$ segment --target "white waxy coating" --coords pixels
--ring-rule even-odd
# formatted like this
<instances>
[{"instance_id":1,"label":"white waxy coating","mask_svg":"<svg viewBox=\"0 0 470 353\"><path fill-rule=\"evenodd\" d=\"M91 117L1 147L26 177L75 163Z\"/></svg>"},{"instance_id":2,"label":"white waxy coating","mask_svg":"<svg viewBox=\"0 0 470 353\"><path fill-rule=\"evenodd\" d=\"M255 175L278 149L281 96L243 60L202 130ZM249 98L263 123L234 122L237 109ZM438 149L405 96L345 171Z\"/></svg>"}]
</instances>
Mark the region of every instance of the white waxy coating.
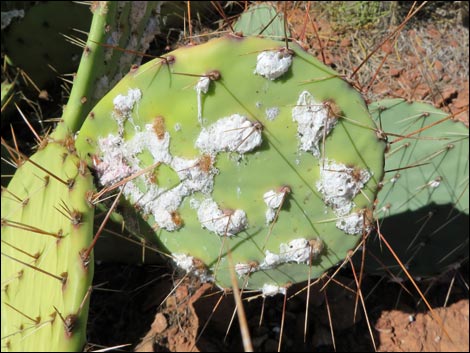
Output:
<instances>
[{"instance_id":1,"label":"white waxy coating","mask_svg":"<svg viewBox=\"0 0 470 353\"><path fill-rule=\"evenodd\" d=\"M123 188L123 194L135 204L141 207L144 213L153 215L158 226L169 231L174 231L180 227L182 223L174 221L174 216L185 197L189 196L195 192L210 193L213 188L214 176L217 172L216 168L211 167L208 171L201 170L197 165L198 160L189 160L177 157L173 158L169 152L170 136L167 131L162 139L156 138L152 125L148 124L145 131L137 132L129 141L124 141L122 137L110 135L98 140L103 160L95 166L102 185L110 185L142 170L139 165L138 155L145 151L151 154L155 163L162 163L168 165L176 171L180 179L180 183L174 187L169 189L150 184L144 194L136 184L136 180L146 183L144 176L140 176L126 184ZM234 215L234 220L240 222L240 213Z\"/></svg>"},{"instance_id":2,"label":"white waxy coating","mask_svg":"<svg viewBox=\"0 0 470 353\"><path fill-rule=\"evenodd\" d=\"M172 255L173 259L178 267L186 271L187 272L191 272L194 268L194 258L191 256L185 254L179 253L173 253Z\"/></svg>"},{"instance_id":3,"label":"white waxy coating","mask_svg":"<svg viewBox=\"0 0 470 353\"><path fill-rule=\"evenodd\" d=\"M211 82L209 77L204 76L199 79L195 87L195 89L197 93L198 113L198 120L201 125L202 125L202 94L206 94L208 91L210 86L210 82Z\"/></svg>"},{"instance_id":4,"label":"white waxy coating","mask_svg":"<svg viewBox=\"0 0 470 353\"><path fill-rule=\"evenodd\" d=\"M292 110L292 119L298 124L297 133L300 143L299 149L306 152L311 152L315 157L320 158L320 149L319 145L323 138L327 136L338 120L334 117L329 117L329 111L328 107L321 103L316 101L312 95L307 91L303 91L299 97L296 105Z\"/></svg>"},{"instance_id":5,"label":"white waxy coating","mask_svg":"<svg viewBox=\"0 0 470 353\"><path fill-rule=\"evenodd\" d=\"M370 173L366 170L355 170L354 168L350 168L343 164L326 160L320 170L320 179L316 185L319 192L323 195L325 203L331 207L332 207L337 216L343 216L348 214L354 206L353 198L357 195L371 177Z\"/></svg>"},{"instance_id":6,"label":"white waxy coating","mask_svg":"<svg viewBox=\"0 0 470 353\"><path fill-rule=\"evenodd\" d=\"M272 108L267 108L265 111L266 119L270 121L274 121L278 116L280 113L280 109L277 107L270 107Z\"/></svg>"},{"instance_id":7,"label":"white waxy coating","mask_svg":"<svg viewBox=\"0 0 470 353\"><path fill-rule=\"evenodd\" d=\"M336 223L336 227L348 234L354 235L357 234L361 234L365 230L364 223L364 218L362 213L358 212L356 213L352 213L346 216L340 218Z\"/></svg>"},{"instance_id":8,"label":"white waxy coating","mask_svg":"<svg viewBox=\"0 0 470 353\"><path fill-rule=\"evenodd\" d=\"M280 256L284 262L291 262L304 263L308 261L312 255L311 247L307 239L303 238L299 238L291 241L287 244L284 243L280 244Z\"/></svg>"},{"instance_id":9,"label":"white waxy coating","mask_svg":"<svg viewBox=\"0 0 470 353\"><path fill-rule=\"evenodd\" d=\"M130 116L132 110L135 104L141 99L142 95L140 89L135 89L129 89L127 95L119 95L115 97L113 101L114 109L112 115L116 120L118 124L118 132L121 137L124 132L124 123Z\"/></svg>"},{"instance_id":10,"label":"white waxy coating","mask_svg":"<svg viewBox=\"0 0 470 353\"><path fill-rule=\"evenodd\" d=\"M110 135L109 136L98 140L99 149L103 152L103 156L100 162L95 165L95 169L102 185L107 186L114 184L123 179L136 172L137 168L133 164L137 163L135 159L130 161L127 149L123 147L123 142L121 137Z\"/></svg>"},{"instance_id":11,"label":"white waxy coating","mask_svg":"<svg viewBox=\"0 0 470 353\"><path fill-rule=\"evenodd\" d=\"M269 208L279 208L285 196L285 192L275 192L274 190L270 190L264 194L263 197L264 201Z\"/></svg>"},{"instance_id":12,"label":"white waxy coating","mask_svg":"<svg viewBox=\"0 0 470 353\"><path fill-rule=\"evenodd\" d=\"M155 132L154 132L152 124L147 124L144 131L136 133L133 138L124 143L124 148L128 151L128 155L136 155L146 150L151 154L153 158L155 163L159 162L167 164L171 163L172 158L169 152L170 140L170 134L166 131L162 139L156 138Z\"/></svg>"},{"instance_id":13,"label":"white waxy coating","mask_svg":"<svg viewBox=\"0 0 470 353\"><path fill-rule=\"evenodd\" d=\"M220 209L216 202L211 199L206 199L200 203L198 211L198 218L201 226L221 236L225 235L228 236L232 236L244 230L247 226L247 220L246 213L242 210L235 210L228 213Z\"/></svg>"},{"instance_id":14,"label":"white waxy coating","mask_svg":"<svg viewBox=\"0 0 470 353\"><path fill-rule=\"evenodd\" d=\"M282 259L281 258L278 254L273 253L268 250L266 250L265 253L265 257L263 261L260 265L260 268L264 269L268 269L272 268L276 266L280 263Z\"/></svg>"},{"instance_id":15,"label":"white waxy coating","mask_svg":"<svg viewBox=\"0 0 470 353\"><path fill-rule=\"evenodd\" d=\"M228 117L221 118L207 128L203 128L198 137L195 144L198 149L205 153L232 152L245 153L251 151L262 143L261 131L249 120L244 116L238 114L234 114Z\"/></svg>"},{"instance_id":16,"label":"white waxy coating","mask_svg":"<svg viewBox=\"0 0 470 353\"><path fill-rule=\"evenodd\" d=\"M244 276L248 274L257 270L256 267L251 264L245 263L237 263L235 266L235 270L239 276L240 277Z\"/></svg>"},{"instance_id":17,"label":"white waxy coating","mask_svg":"<svg viewBox=\"0 0 470 353\"><path fill-rule=\"evenodd\" d=\"M187 273L192 273L197 276L203 283L208 282L214 282L214 277L208 273L207 269L201 268L197 268L195 265L195 259L191 256L181 253L173 253L172 256L177 266L183 270Z\"/></svg>"},{"instance_id":18,"label":"white waxy coating","mask_svg":"<svg viewBox=\"0 0 470 353\"><path fill-rule=\"evenodd\" d=\"M115 97L113 101L114 107L115 112L120 115L125 115L129 113L133 108L135 103L141 99L142 95L140 89L129 89L127 95L119 95Z\"/></svg>"},{"instance_id":19,"label":"white waxy coating","mask_svg":"<svg viewBox=\"0 0 470 353\"><path fill-rule=\"evenodd\" d=\"M285 51L279 51L264 51L257 56L257 61L256 68L254 73L262 76L270 80L274 80L286 73L289 69L292 64L292 55Z\"/></svg>"},{"instance_id":20,"label":"white waxy coating","mask_svg":"<svg viewBox=\"0 0 470 353\"><path fill-rule=\"evenodd\" d=\"M272 284L266 284L268 283L264 284L261 290L264 297L271 296L273 296L277 294L281 294L285 295L286 293L286 288L284 287L280 287L276 285Z\"/></svg>"},{"instance_id":21,"label":"white waxy coating","mask_svg":"<svg viewBox=\"0 0 470 353\"><path fill-rule=\"evenodd\" d=\"M274 219L275 217L276 211L281 205L285 197L286 193L287 192L277 192L273 190L270 190L264 194L263 197L264 201L268 207L267 211L266 212L266 222L267 224L271 223Z\"/></svg>"}]
</instances>

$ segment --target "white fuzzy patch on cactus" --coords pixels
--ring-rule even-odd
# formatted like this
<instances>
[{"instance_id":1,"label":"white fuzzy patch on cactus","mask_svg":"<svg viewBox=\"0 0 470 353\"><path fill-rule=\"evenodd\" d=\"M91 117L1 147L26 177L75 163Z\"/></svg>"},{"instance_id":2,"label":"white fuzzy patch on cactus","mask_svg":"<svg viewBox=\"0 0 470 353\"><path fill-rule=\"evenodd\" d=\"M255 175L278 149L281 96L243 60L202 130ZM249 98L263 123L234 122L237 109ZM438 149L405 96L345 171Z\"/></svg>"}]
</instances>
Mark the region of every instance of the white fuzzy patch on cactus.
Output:
<instances>
[{"instance_id":1,"label":"white fuzzy patch on cactus","mask_svg":"<svg viewBox=\"0 0 470 353\"><path fill-rule=\"evenodd\" d=\"M270 296L270 297L278 294L282 294L285 295L286 293L286 288L284 287L280 287L276 285L272 284L266 284L268 283L264 284L261 290L264 297Z\"/></svg>"},{"instance_id":2,"label":"white fuzzy patch on cactus","mask_svg":"<svg viewBox=\"0 0 470 353\"><path fill-rule=\"evenodd\" d=\"M329 109L320 102L317 102L311 94L307 91L303 91L299 97L296 105L292 110L292 118L298 125L297 132L300 143L299 149L303 151L310 152L316 157L320 158L320 151L319 144L329 133L338 120L334 117L329 117Z\"/></svg>"},{"instance_id":3,"label":"white fuzzy patch on cactus","mask_svg":"<svg viewBox=\"0 0 470 353\"><path fill-rule=\"evenodd\" d=\"M201 77L198 81L195 87L195 89L197 93L198 115L198 120L201 125L202 125L202 94L206 94L208 92L210 85L211 80L207 77Z\"/></svg>"},{"instance_id":4,"label":"white fuzzy patch on cactus","mask_svg":"<svg viewBox=\"0 0 470 353\"><path fill-rule=\"evenodd\" d=\"M135 204L141 207L145 215L146 214L152 214L159 227L171 231L177 230L182 224L176 224L173 220L172 213L176 211L180 205L183 199L186 195L186 191L182 184L180 184L174 188L169 189L160 188L152 183L145 192L143 192L132 182L128 182L123 189L123 194Z\"/></svg>"},{"instance_id":5,"label":"white fuzzy patch on cactus","mask_svg":"<svg viewBox=\"0 0 470 353\"><path fill-rule=\"evenodd\" d=\"M119 95L114 98L113 102L114 106L114 110L117 114L122 115L126 115L130 113L134 106L136 102L137 102L141 99L142 95L141 91L137 88L138 89L129 89L127 95Z\"/></svg>"},{"instance_id":6,"label":"white fuzzy patch on cactus","mask_svg":"<svg viewBox=\"0 0 470 353\"><path fill-rule=\"evenodd\" d=\"M200 205L197 214L202 227L221 236L225 235L228 236L232 236L244 230L247 226L247 218L246 213L242 210L230 210L230 212L224 211L220 209L216 202L211 199L205 199Z\"/></svg>"},{"instance_id":7,"label":"white fuzzy patch on cactus","mask_svg":"<svg viewBox=\"0 0 470 353\"><path fill-rule=\"evenodd\" d=\"M173 259L178 267L182 269L187 272L191 272L194 268L194 258L191 256L185 254L175 253L173 254L172 255Z\"/></svg>"},{"instance_id":8,"label":"white fuzzy patch on cactus","mask_svg":"<svg viewBox=\"0 0 470 353\"><path fill-rule=\"evenodd\" d=\"M129 156L126 148L123 148L123 143L120 137L109 135L110 136L98 140L98 145L103 154L103 156L99 163L95 163L94 166L101 184L107 186L115 183L136 172L137 168L133 165L137 162L134 158L129 164Z\"/></svg>"},{"instance_id":9,"label":"white fuzzy patch on cactus","mask_svg":"<svg viewBox=\"0 0 470 353\"><path fill-rule=\"evenodd\" d=\"M237 263L235 266L235 270L239 277L245 276L246 275L257 270L256 266L252 265L254 264L242 263Z\"/></svg>"},{"instance_id":10,"label":"white fuzzy patch on cactus","mask_svg":"<svg viewBox=\"0 0 470 353\"><path fill-rule=\"evenodd\" d=\"M285 51L281 51L264 51L257 56L257 61L256 68L254 71L254 73L262 76L270 80L274 80L286 73L290 67L292 63L292 55Z\"/></svg>"},{"instance_id":11,"label":"white fuzzy patch on cactus","mask_svg":"<svg viewBox=\"0 0 470 353\"><path fill-rule=\"evenodd\" d=\"M285 262L290 262L303 263L307 262L312 254L311 247L307 239L303 238L299 238L291 241L287 244L284 243L280 244L280 255L281 259Z\"/></svg>"},{"instance_id":12,"label":"white fuzzy patch on cactus","mask_svg":"<svg viewBox=\"0 0 470 353\"><path fill-rule=\"evenodd\" d=\"M325 203L331 207L332 207L337 216L345 216L350 212L354 205L353 199L360 191L371 177L371 175L368 170L347 167L346 165L332 161L325 160L322 167L320 169L320 179L316 185L319 192L323 195Z\"/></svg>"},{"instance_id":13,"label":"white fuzzy patch on cactus","mask_svg":"<svg viewBox=\"0 0 470 353\"><path fill-rule=\"evenodd\" d=\"M280 207L283 200L285 196L285 192L277 192L273 190L270 190L264 194L263 197L264 201L269 208L275 208L273 209Z\"/></svg>"},{"instance_id":14,"label":"white fuzzy patch on cactus","mask_svg":"<svg viewBox=\"0 0 470 353\"><path fill-rule=\"evenodd\" d=\"M265 213L266 224L268 224L274 221L276 214L276 210L272 208L268 208Z\"/></svg>"},{"instance_id":15,"label":"white fuzzy patch on cactus","mask_svg":"<svg viewBox=\"0 0 470 353\"><path fill-rule=\"evenodd\" d=\"M175 224L172 216L178 209L185 197L189 196L197 192L209 193L213 188L213 180L214 174L204 172L196 168L190 168L185 170L186 174L181 171L177 174L184 177L180 183L171 189L161 188L154 184L150 184L144 194L133 182L127 183L123 192L131 201L141 207L144 213L153 215L155 220L159 227L171 231L177 230L182 224ZM239 211L232 215L230 225L228 229L233 232L240 228L246 216L243 211ZM188 165L188 163L183 163L180 157L177 161L173 160L172 167L184 165ZM220 226L215 220L215 227ZM227 225L227 218L224 224ZM243 212L243 218L242 216L240 212Z\"/></svg>"},{"instance_id":16,"label":"white fuzzy patch on cactus","mask_svg":"<svg viewBox=\"0 0 470 353\"><path fill-rule=\"evenodd\" d=\"M217 168L212 168L208 172L201 170L198 166L198 160L194 159L190 160L178 157L174 157L171 163L171 167L176 171L185 189L187 189L187 194L196 192L198 191L206 194L211 192L213 189L214 181L214 177L218 172Z\"/></svg>"},{"instance_id":17,"label":"white fuzzy patch on cactus","mask_svg":"<svg viewBox=\"0 0 470 353\"><path fill-rule=\"evenodd\" d=\"M141 99L142 95L140 89L129 89L127 95L119 95L114 98L113 103L114 105L113 116L116 120L118 124L118 132L121 137L124 132L124 124L126 120L130 117L130 114L135 104Z\"/></svg>"},{"instance_id":18,"label":"white fuzzy patch on cactus","mask_svg":"<svg viewBox=\"0 0 470 353\"><path fill-rule=\"evenodd\" d=\"M195 265L195 261L194 257L185 254L179 253L173 253L172 256L173 260L176 264L176 265L187 273L192 273L198 277L203 282L214 282L214 277L209 274L207 270L198 268Z\"/></svg>"},{"instance_id":19,"label":"white fuzzy patch on cactus","mask_svg":"<svg viewBox=\"0 0 470 353\"><path fill-rule=\"evenodd\" d=\"M270 107L272 108L267 108L265 111L266 119L270 121L274 121L278 116L280 112L280 109L277 107Z\"/></svg>"},{"instance_id":20,"label":"white fuzzy patch on cactus","mask_svg":"<svg viewBox=\"0 0 470 353\"><path fill-rule=\"evenodd\" d=\"M266 212L266 223L270 223L274 220L276 212L276 211L281 205L285 197L286 193L284 192L276 192L273 190L269 190L271 191L266 192L263 196L264 201L268 207L267 211Z\"/></svg>"},{"instance_id":21,"label":"white fuzzy patch on cactus","mask_svg":"<svg viewBox=\"0 0 470 353\"><path fill-rule=\"evenodd\" d=\"M196 141L195 146L203 152L206 153L229 152L237 152L242 154L251 151L262 143L261 131L256 127L254 123L249 120L244 116L237 114L230 115L232 116L222 118L207 128L203 128Z\"/></svg>"},{"instance_id":22,"label":"white fuzzy patch on cactus","mask_svg":"<svg viewBox=\"0 0 470 353\"><path fill-rule=\"evenodd\" d=\"M343 231L347 234L355 235L360 233L361 235L364 230L368 230L364 226L364 218L362 212L355 212L341 218L336 222L336 227Z\"/></svg>"},{"instance_id":23,"label":"white fuzzy patch on cactus","mask_svg":"<svg viewBox=\"0 0 470 353\"><path fill-rule=\"evenodd\" d=\"M146 150L151 154L153 158L155 163L159 162L167 164L171 163L172 157L169 152L170 138L170 134L166 131L162 139L156 138L153 128L152 124L147 124L145 127L146 131L139 132L135 134L133 138L126 142L125 143L125 147L129 154L134 155L141 153Z\"/></svg>"},{"instance_id":24,"label":"white fuzzy patch on cactus","mask_svg":"<svg viewBox=\"0 0 470 353\"><path fill-rule=\"evenodd\" d=\"M277 254L273 253L268 250L266 250L265 253L265 257L261 264L260 263L260 268L265 269L269 269L274 267L278 265L282 261L281 257Z\"/></svg>"}]
</instances>

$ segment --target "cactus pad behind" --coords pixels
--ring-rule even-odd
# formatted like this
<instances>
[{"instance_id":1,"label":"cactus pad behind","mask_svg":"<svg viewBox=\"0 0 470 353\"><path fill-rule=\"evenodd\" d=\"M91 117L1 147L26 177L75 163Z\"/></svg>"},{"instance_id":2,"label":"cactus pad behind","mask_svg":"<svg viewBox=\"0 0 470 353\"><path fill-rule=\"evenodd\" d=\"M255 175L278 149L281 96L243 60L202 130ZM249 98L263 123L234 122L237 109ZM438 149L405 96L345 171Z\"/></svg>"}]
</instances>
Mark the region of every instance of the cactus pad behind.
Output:
<instances>
[{"instance_id":1,"label":"cactus pad behind","mask_svg":"<svg viewBox=\"0 0 470 353\"><path fill-rule=\"evenodd\" d=\"M388 135L392 146L386 154L385 163L386 175L383 182L383 187L378 195L377 218L381 219L381 231L388 239L393 248L413 276L432 276L442 273L468 259L469 165L469 150L468 129L462 123L449 120L449 114L424 103L411 103L401 99L387 99L369 105L372 116ZM380 263L371 258L365 263L370 272L382 272L384 266L395 274L402 273L393 257L374 236L368 244L368 249L380 259Z\"/></svg>"},{"instance_id":2,"label":"cactus pad behind","mask_svg":"<svg viewBox=\"0 0 470 353\"><path fill-rule=\"evenodd\" d=\"M297 46L259 38L239 37L231 35L199 46L182 48L130 72L90 113L77 140L77 148L83 156L88 155L102 185L109 186L129 177L123 191L127 201L135 207L154 230L157 239L179 266L223 287L231 287L229 267L234 267L239 276L239 284L248 288L279 287L319 276L329 268L345 258L347 252L356 245L367 226L369 211L382 175L384 143L375 135L376 128L360 95L335 73ZM227 259L230 250L233 262Z\"/></svg>"},{"instance_id":3,"label":"cactus pad behind","mask_svg":"<svg viewBox=\"0 0 470 353\"><path fill-rule=\"evenodd\" d=\"M58 134L52 134L47 145L37 152L21 165L6 189L2 189L1 207L2 219L2 296L2 347L9 351L75 351L82 350L85 343L89 296L93 274L93 261L92 256L85 266L79 253L89 246L93 233L93 223L94 209L88 205L87 194L93 191L93 179L84 162L79 160L73 151L73 137L58 140L53 137Z\"/></svg>"}]
</instances>

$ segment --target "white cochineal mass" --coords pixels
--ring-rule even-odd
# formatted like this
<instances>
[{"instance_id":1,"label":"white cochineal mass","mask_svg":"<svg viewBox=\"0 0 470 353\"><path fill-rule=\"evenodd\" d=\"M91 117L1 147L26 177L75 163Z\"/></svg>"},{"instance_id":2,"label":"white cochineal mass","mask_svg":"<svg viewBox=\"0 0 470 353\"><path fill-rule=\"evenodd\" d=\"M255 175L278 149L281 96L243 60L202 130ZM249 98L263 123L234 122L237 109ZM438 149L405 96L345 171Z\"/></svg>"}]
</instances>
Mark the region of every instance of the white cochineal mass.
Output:
<instances>
[{"instance_id":1,"label":"white cochineal mass","mask_svg":"<svg viewBox=\"0 0 470 353\"><path fill-rule=\"evenodd\" d=\"M257 56L257 61L256 68L254 72L256 74L264 77L270 80L274 80L285 74L289 69L292 64L292 55L286 50L279 50L277 51L264 51Z\"/></svg>"},{"instance_id":2,"label":"white cochineal mass","mask_svg":"<svg viewBox=\"0 0 470 353\"><path fill-rule=\"evenodd\" d=\"M202 116L202 94L206 94L209 90L210 84L211 81L209 77L204 76L199 79L197 85L196 83L195 89L197 93L198 116L198 120L200 125L202 125L203 121Z\"/></svg>"},{"instance_id":3,"label":"white cochineal mass","mask_svg":"<svg viewBox=\"0 0 470 353\"><path fill-rule=\"evenodd\" d=\"M221 236L233 236L245 229L248 225L246 213L242 210L221 210L215 201L211 199L204 199L199 206L197 213L199 221L202 227Z\"/></svg>"},{"instance_id":4,"label":"white cochineal mass","mask_svg":"<svg viewBox=\"0 0 470 353\"><path fill-rule=\"evenodd\" d=\"M246 117L238 114L235 114L218 120L207 128L203 128L196 141L196 147L205 153L232 152L245 153L251 151L257 147L262 143L262 136L261 131L256 124L247 119Z\"/></svg>"},{"instance_id":5,"label":"white cochineal mass","mask_svg":"<svg viewBox=\"0 0 470 353\"><path fill-rule=\"evenodd\" d=\"M323 196L325 203L331 207L338 216L344 216L348 214L354 206L353 198L357 195L371 177L371 175L367 170L348 167L346 165L325 159L320 169L320 179L316 185L318 190Z\"/></svg>"},{"instance_id":6,"label":"white cochineal mass","mask_svg":"<svg viewBox=\"0 0 470 353\"><path fill-rule=\"evenodd\" d=\"M337 118L331 116L329 108L321 102L317 102L311 94L307 91L303 91L299 97L296 105L292 110L292 119L298 124L297 133L300 143L299 149L306 152L311 152L316 158L320 158L320 149L319 145L330 132L337 122Z\"/></svg>"},{"instance_id":7,"label":"white cochineal mass","mask_svg":"<svg viewBox=\"0 0 470 353\"><path fill-rule=\"evenodd\" d=\"M267 211L266 212L266 222L267 224L271 223L274 219L276 214L277 209L281 206L284 199L286 195L286 192L277 192L273 190L270 190L264 194L263 197L264 201L268 207Z\"/></svg>"},{"instance_id":8,"label":"white cochineal mass","mask_svg":"<svg viewBox=\"0 0 470 353\"><path fill-rule=\"evenodd\" d=\"M324 243L320 238L309 240L305 238L292 239L289 243L281 243L279 247L279 253L274 253L268 250L265 250L265 257L261 263L257 266L246 263L238 263L235 269L237 273L240 277L255 271L272 269L283 264L290 263L308 263L318 258L321 254L324 248Z\"/></svg>"}]
</instances>

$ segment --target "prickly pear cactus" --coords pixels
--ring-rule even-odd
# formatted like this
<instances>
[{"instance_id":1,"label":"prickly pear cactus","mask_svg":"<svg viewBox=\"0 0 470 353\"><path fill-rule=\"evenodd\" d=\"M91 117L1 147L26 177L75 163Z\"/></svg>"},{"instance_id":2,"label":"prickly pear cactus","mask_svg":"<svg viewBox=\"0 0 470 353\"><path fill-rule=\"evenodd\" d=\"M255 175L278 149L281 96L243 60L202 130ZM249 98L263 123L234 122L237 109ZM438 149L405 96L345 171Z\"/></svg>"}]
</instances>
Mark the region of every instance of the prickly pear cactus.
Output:
<instances>
[{"instance_id":1,"label":"prickly pear cactus","mask_svg":"<svg viewBox=\"0 0 470 353\"><path fill-rule=\"evenodd\" d=\"M468 128L459 122L452 121L447 113L435 108L429 104L408 102L401 99L388 99L371 104L369 108L373 117L389 136L390 148L386 154L385 165L386 174L383 183L383 187L378 195L377 218L380 218L381 230L411 274L415 276L433 276L459 265L464 259L468 259L469 165L469 151ZM366 263L369 272L382 273L385 268L396 275L404 273L391 254L375 236L368 243L368 250L376 256L370 257Z\"/></svg>"},{"instance_id":2,"label":"prickly pear cactus","mask_svg":"<svg viewBox=\"0 0 470 353\"><path fill-rule=\"evenodd\" d=\"M182 48L130 72L90 113L77 138L77 148L83 157L88 156L101 185L108 187L120 183L127 202L137 209L154 231L155 236L179 267L198 275L204 280L214 280L220 287L231 287L230 266L238 273L240 286L263 290L266 295L284 291L287 284L317 277L344 258L368 227L372 204L383 172L383 155L385 144L376 133L376 128L360 95L337 75L294 44L286 48L283 42L230 35L199 46ZM228 261L228 251L232 254L233 262Z\"/></svg>"},{"instance_id":3,"label":"prickly pear cactus","mask_svg":"<svg viewBox=\"0 0 470 353\"><path fill-rule=\"evenodd\" d=\"M2 223L2 264L1 268L2 286L2 350L13 351L71 351L83 349L85 341L89 294L93 275L93 263L81 258L80 251L89 247L93 233L93 208L87 203L87 196L94 190L93 179L86 167L86 163L76 156L73 145L73 137L59 138L58 134L52 134L48 139L48 144L29 159L24 160L6 189L2 189L1 203Z\"/></svg>"}]
</instances>

